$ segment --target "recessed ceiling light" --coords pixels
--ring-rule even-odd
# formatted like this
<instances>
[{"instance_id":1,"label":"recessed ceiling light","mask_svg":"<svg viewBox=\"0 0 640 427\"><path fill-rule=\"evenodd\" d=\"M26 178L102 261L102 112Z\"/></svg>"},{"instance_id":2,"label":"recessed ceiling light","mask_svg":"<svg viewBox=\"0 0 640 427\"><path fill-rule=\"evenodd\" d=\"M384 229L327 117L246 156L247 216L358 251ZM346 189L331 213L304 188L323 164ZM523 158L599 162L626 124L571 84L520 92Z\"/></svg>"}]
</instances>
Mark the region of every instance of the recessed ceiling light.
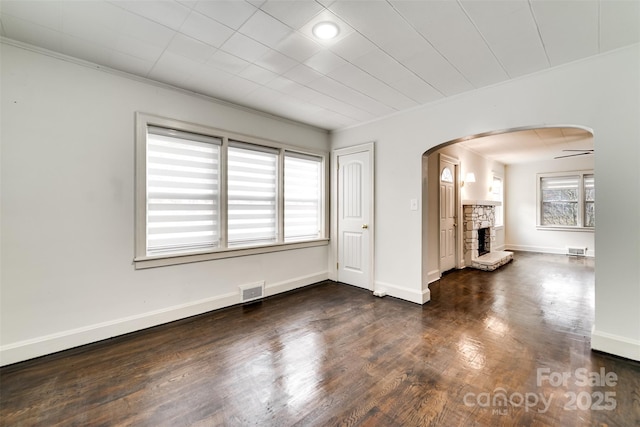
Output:
<instances>
[{"instance_id":1,"label":"recessed ceiling light","mask_svg":"<svg viewBox=\"0 0 640 427\"><path fill-rule=\"evenodd\" d=\"M325 40L333 39L337 36L339 32L339 28L335 23L327 21L318 23L314 26L312 31L315 36L320 39Z\"/></svg>"}]
</instances>

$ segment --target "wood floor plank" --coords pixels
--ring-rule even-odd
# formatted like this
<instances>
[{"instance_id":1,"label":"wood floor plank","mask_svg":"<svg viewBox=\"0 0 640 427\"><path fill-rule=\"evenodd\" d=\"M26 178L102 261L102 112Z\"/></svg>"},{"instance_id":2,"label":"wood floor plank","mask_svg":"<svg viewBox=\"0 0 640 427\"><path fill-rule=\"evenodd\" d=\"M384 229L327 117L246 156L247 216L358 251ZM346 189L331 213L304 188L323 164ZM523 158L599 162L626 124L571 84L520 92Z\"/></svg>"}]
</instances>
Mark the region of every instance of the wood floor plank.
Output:
<instances>
[{"instance_id":1,"label":"wood floor plank","mask_svg":"<svg viewBox=\"0 0 640 427\"><path fill-rule=\"evenodd\" d=\"M590 335L593 319L593 259L517 252L515 261L494 272L464 270L452 272L430 286L432 301L422 306L388 297L378 299L366 291L330 281L245 306L236 306L0 369L0 425L52 426L59 425L106 426L121 425L154 426L629 426L640 425L640 363L590 351ZM614 386L583 385L575 378L579 368L587 373L614 372L618 379ZM559 386L538 379L538 370L572 377ZM610 410L590 406L605 392L616 407ZM579 396L572 406L571 396Z\"/></svg>"}]
</instances>

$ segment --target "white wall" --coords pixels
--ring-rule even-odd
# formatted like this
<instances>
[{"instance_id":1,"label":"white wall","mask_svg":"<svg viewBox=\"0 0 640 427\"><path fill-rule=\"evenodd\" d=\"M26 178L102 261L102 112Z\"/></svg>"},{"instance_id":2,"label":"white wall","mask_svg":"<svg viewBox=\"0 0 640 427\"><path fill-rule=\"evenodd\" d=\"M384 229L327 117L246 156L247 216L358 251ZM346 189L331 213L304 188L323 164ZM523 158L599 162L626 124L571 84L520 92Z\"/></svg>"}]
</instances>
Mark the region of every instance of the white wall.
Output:
<instances>
[{"instance_id":1,"label":"white wall","mask_svg":"<svg viewBox=\"0 0 640 427\"><path fill-rule=\"evenodd\" d=\"M536 198L537 180L536 175L540 173L573 171L594 169L594 156L581 156L570 158L560 159L552 161L508 165L506 169L507 184L505 190L505 196L508 202L505 217L507 226L506 237L506 245L508 249L540 252L564 254L567 247L584 247L588 248L587 256L595 256L595 243L594 232L586 231L568 231L540 230L536 228L537 202Z\"/></svg>"},{"instance_id":2,"label":"white wall","mask_svg":"<svg viewBox=\"0 0 640 427\"><path fill-rule=\"evenodd\" d=\"M637 172L640 168L640 78L640 45L626 48L491 87L467 93L367 124L335 132L332 136L333 148L339 148L369 141L376 142L376 206L375 281L391 284L390 290L401 289L404 295L412 293L418 300L426 284L426 266L422 265L423 238L427 233L421 227L423 213L409 210L409 199L422 196L422 154L428 149L447 141L484 132L528 126L574 124L594 129L596 156L596 215L598 219L596 242L598 256L596 272L595 328L592 337L592 347L640 361L640 222L640 181Z\"/></svg>"},{"instance_id":3,"label":"white wall","mask_svg":"<svg viewBox=\"0 0 640 427\"><path fill-rule=\"evenodd\" d=\"M461 202L465 200L492 200L491 187L494 173L498 176L505 178L505 165L501 163L482 156L477 153L466 148L460 144L451 144L428 155L428 183L428 197L423 208L428 209L427 221L421 226L428 229L427 234L430 241L428 244L429 250L423 252L423 256L426 256L427 270L427 282L430 283L440 277L439 270L438 236L439 224L438 212L439 184L439 155L444 154L459 160L460 164L460 179L464 180L467 172L473 172L476 178L476 183L467 183L459 189ZM505 243L505 226L495 227L496 239L493 243L493 250L503 250ZM464 265L464 255L461 249L457 262L459 266ZM458 213L459 223L462 224L462 207ZM460 248L462 246L463 236L458 236Z\"/></svg>"},{"instance_id":4,"label":"white wall","mask_svg":"<svg viewBox=\"0 0 640 427\"><path fill-rule=\"evenodd\" d=\"M94 69L9 45L2 44L2 113L1 118L2 164L1 342L0 361L6 364L86 343L239 302L238 285L264 280L269 294L327 279L328 246L135 271L132 263L134 252L134 111L140 111L258 136L299 146L328 150L329 138L327 132L239 109L165 87Z\"/></svg>"}]
</instances>

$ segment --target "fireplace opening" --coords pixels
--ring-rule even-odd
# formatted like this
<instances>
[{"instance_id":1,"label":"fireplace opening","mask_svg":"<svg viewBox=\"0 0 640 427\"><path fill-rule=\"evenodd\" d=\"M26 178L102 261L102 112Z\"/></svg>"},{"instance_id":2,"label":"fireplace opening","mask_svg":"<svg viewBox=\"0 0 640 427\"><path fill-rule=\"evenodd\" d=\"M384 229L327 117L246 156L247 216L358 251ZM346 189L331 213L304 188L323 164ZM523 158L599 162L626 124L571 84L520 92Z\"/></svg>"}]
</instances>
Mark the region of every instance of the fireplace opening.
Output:
<instances>
[{"instance_id":1,"label":"fireplace opening","mask_svg":"<svg viewBox=\"0 0 640 427\"><path fill-rule=\"evenodd\" d=\"M490 228L482 228L478 229L478 256L481 256L490 252L491 248L491 243Z\"/></svg>"}]
</instances>

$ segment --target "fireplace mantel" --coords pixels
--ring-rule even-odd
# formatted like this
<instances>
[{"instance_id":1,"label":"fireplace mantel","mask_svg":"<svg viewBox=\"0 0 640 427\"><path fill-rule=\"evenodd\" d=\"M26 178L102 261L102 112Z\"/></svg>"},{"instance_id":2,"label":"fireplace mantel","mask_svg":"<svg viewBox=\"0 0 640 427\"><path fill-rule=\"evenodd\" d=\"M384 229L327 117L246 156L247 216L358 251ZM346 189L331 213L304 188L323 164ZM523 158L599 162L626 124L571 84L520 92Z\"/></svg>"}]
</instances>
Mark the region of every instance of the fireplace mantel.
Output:
<instances>
[{"instance_id":1,"label":"fireplace mantel","mask_svg":"<svg viewBox=\"0 0 640 427\"><path fill-rule=\"evenodd\" d=\"M462 203L463 206L501 206L502 202L498 201L482 200L463 200Z\"/></svg>"}]
</instances>

